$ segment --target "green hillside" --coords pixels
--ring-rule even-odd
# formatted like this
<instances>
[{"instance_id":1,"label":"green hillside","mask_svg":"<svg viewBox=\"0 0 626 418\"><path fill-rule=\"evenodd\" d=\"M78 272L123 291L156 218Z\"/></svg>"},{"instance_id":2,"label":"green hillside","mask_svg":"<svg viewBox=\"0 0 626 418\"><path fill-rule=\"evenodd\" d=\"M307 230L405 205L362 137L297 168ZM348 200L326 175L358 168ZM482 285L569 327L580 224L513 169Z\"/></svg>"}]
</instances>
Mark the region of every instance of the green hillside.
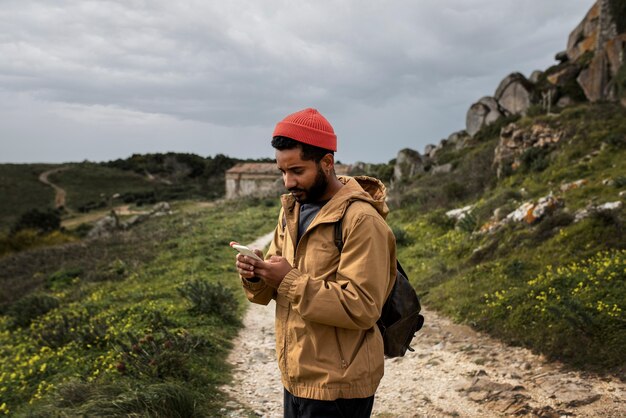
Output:
<instances>
[{"instance_id":1,"label":"green hillside","mask_svg":"<svg viewBox=\"0 0 626 418\"><path fill-rule=\"evenodd\" d=\"M484 129L467 148L458 151L447 145L437 155L440 162L452 163L453 169L450 173L418 175L401 185L400 207L391 212L390 220L397 232L401 259L408 267L415 285L427 304L460 322L469 323L498 337L581 367L620 373L626 371L622 349L626 344L626 241L624 208L609 210L594 209L608 202L623 202L626 185L626 108L606 104L570 107L558 115L528 117L515 121L522 133L540 127L545 131L562 133L562 139L551 147L526 149L519 166L497 177L493 159L501 131L511 120ZM551 194L553 203L540 219L528 218L507 222L501 220L527 202L535 203ZM457 221L446 215L447 210L472 205L464 219ZM588 208L588 216L577 220L583 208Z\"/></svg>"},{"instance_id":2,"label":"green hillside","mask_svg":"<svg viewBox=\"0 0 626 418\"><path fill-rule=\"evenodd\" d=\"M226 400L217 392L217 386L228 381L228 370L224 360L245 306L234 266L234 252L227 244L233 239L248 242L273 228L277 207L274 201L252 201L200 210L194 204L178 203L173 207L177 214L152 219L130 230L97 240L27 251L0 258L0 415L36 416L214 416Z\"/></svg>"},{"instance_id":3,"label":"green hillside","mask_svg":"<svg viewBox=\"0 0 626 418\"><path fill-rule=\"evenodd\" d=\"M0 232L7 229L18 219L22 212L31 208L53 208L55 193L51 188L41 183L38 179L40 174L46 171L56 167L56 165L48 164L0 164L0 195L2 203L0 205Z\"/></svg>"}]
</instances>

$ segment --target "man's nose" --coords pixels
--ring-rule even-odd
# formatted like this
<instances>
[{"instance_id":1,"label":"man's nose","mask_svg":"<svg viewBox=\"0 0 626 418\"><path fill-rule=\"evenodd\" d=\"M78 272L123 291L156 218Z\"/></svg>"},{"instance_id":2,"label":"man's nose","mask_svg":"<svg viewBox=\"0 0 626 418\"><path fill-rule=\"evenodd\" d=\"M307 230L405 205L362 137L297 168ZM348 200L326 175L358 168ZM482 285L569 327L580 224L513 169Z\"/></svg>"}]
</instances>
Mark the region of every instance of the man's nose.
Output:
<instances>
[{"instance_id":1,"label":"man's nose","mask_svg":"<svg viewBox=\"0 0 626 418\"><path fill-rule=\"evenodd\" d=\"M283 176L283 181L286 189L290 189L296 186L298 184L297 183L294 176L289 174L290 173L285 173Z\"/></svg>"}]
</instances>

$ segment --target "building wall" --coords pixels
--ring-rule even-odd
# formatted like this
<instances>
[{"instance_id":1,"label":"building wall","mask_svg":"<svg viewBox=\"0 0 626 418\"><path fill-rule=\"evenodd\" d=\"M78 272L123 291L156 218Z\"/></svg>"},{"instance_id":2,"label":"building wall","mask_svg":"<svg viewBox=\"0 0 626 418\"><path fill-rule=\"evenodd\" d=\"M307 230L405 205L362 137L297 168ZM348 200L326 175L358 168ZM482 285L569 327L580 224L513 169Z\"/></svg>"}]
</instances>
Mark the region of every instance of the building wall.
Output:
<instances>
[{"instance_id":1,"label":"building wall","mask_svg":"<svg viewBox=\"0 0 626 418\"><path fill-rule=\"evenodd\" d=\"M281 184L279 175L258 174L226 174L226 199L233 199L243 197L262 197L275 195L279 193Z\"/></svg>"}]
</instances>

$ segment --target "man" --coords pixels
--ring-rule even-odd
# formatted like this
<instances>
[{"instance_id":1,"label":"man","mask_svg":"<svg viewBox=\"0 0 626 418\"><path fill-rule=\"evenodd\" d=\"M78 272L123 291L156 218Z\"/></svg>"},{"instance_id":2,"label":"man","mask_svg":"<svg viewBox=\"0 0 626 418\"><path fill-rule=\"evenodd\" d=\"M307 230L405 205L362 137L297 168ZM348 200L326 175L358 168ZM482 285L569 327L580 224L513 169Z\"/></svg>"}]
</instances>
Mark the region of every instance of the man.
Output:
<instances>
[{"instance_id":1,"label":"man","mask_svg":"<svg viewBox=\"0 0 626 418\"><path fill-rule=\"evenodd\" d=\"M314 109L306 109L290 115L275 126L272 143L285 186L290 193L281 197L282 205L271 245L264 262L239 254L236 263L246 295L251 302L267 305L273 298L276 302L276 350L284 388L284 413L286 417L365 417L371 414L375 392L383 375L384 354L382 337L376 325L384 303L393 286L396 274L395 238L384 219L388 212L385 202L386 190L381 181L367 177L336 177L334 169L334 153L337 143L333 128L327 120ZM335 225L341 220L343 246L340 253L335 241Z\"/></svg>"}]
</instances>

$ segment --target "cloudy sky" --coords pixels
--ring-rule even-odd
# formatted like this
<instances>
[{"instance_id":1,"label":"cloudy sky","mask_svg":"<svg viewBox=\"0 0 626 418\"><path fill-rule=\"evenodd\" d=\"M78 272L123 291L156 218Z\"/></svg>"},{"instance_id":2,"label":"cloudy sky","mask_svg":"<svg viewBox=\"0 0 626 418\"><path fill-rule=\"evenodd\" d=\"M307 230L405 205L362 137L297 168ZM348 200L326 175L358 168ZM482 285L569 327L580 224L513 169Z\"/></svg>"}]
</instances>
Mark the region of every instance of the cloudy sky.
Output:
<instances>
[{"instance_id":1,"label":"cloudy sky","mask_svg":"<svg viewBox=\"0 0 626 418\"><path fill-rule=\"evenodd\" d=\"M269 141L275 123L291 112L315 106L332 123L339 138L338 159L344 162L387 162L406 146L420 151L465 126L465 114L470 105L484 95L493 95L498 83L510 72L519 71L528 76L534 69L545 69L554 63L554 54L565 49L568 35L582 19L594 0L323 0L308 1L268 0L98 0L0 0L0 162L33 162L104 161L147 152L190 152L205 156L221 153L240 158L273 157Z\"/></svg>"}]
</instances>

